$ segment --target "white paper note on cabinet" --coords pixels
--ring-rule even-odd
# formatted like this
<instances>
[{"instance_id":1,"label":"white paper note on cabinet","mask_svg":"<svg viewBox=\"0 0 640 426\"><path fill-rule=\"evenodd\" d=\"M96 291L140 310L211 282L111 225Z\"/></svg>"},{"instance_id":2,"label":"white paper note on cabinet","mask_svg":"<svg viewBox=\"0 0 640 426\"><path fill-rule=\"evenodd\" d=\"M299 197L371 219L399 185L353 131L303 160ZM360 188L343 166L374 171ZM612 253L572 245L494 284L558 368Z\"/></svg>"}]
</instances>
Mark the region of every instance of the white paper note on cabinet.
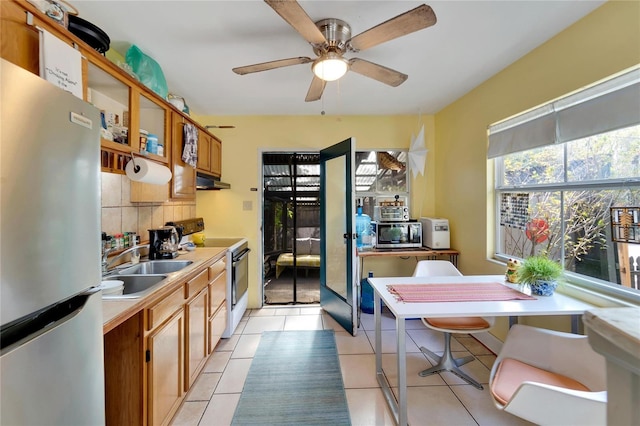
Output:
<instances>
[{"instance_id":1,"label":"white paper note on cabinet","mask_svg":"<svg viewBox=\"0 0 640 426\"><path fill-rule=\"evenodd\" d=\"M80 52L45 30L40 29L40 76L50 82L66 91L70 92L79 98L83 100L82 69Z\"/></svg>"}]
</instances>

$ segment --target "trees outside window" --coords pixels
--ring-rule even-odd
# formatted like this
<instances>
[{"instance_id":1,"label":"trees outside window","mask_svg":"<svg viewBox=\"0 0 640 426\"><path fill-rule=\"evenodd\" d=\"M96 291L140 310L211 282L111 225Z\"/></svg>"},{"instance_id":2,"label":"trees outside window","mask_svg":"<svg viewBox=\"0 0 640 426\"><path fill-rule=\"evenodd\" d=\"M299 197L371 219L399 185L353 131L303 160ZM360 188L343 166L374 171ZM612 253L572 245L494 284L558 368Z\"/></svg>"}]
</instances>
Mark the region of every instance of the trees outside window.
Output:
<instances>
[{"instance_id":1,"label":"trees outside window","mask_svg":"<svg viewBox=\"0 0 640 426\"><path fill-rule=\"evenodd\" d=\"M496 161L496 203L499 214L496 253L498 257L515 257L522 258L543 253L563 263L565 270L599 280L604 284L619 286L621 282L620 268L640 268L640 259L619 258L619 253L629 253L620 250L619 243L612 242L610 208L640 206L640 124L625 128L560 144L555 144L498 157Z\"/></svg>"}]
</instances>

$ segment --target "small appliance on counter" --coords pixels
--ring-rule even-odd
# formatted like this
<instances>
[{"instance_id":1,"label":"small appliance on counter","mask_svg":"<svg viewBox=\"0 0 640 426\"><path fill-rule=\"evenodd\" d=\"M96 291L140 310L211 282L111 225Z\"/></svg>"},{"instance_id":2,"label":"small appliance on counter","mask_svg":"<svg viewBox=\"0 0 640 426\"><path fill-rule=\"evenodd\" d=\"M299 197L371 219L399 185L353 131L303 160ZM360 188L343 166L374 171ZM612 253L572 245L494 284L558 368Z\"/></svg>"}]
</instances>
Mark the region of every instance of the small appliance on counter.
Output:
<instances>
[{"instance_id":1,"label":"small appliance on counter","mask_svg":"<svg viewBox=\"0 0 640 426\"><path fill-rule=\"evenodd\" d=\"M419 222L408 222L381 222L375 224L376 235L375 239L376 243L376 248L402 249L411 248L422 248L422 224Z\"/></svg>"},{"instance_id":2,"label":"small appliance on counter","mask_svg":"<svg viewBox=\"0 0 640 426\"><path fill-rule=\"evenodd\" d=\"M392 199L384 199L378 200L379 205L374 206L374 220L377 222L388 222L409 221L410 219L409 207L406 198L397 195Z\"/></svg>"},{"instance_id":3,"label":"small appliance on counter","mask_svg":"<svg viewBox=\"0 0 640 426\"><path fill-rule=\"evenodd\" d=\"M166 226L161 228L149 230L149 260L164 259L172 259L178 256L178 252L181 236L175 226Z\"/></svg>"},{"instance_id":4,"label":"small appliance on counter","mask_svg":"<svg viewBox=\"0 0 640 426\"><path fill-rule=\"evenodd\" d=\"M448 219L440 218L421 217L420 222L422 225L422 231L423 235L422 240L424 246L433 249L450 249L450 235Z\"/></svg>"}]
</instances>

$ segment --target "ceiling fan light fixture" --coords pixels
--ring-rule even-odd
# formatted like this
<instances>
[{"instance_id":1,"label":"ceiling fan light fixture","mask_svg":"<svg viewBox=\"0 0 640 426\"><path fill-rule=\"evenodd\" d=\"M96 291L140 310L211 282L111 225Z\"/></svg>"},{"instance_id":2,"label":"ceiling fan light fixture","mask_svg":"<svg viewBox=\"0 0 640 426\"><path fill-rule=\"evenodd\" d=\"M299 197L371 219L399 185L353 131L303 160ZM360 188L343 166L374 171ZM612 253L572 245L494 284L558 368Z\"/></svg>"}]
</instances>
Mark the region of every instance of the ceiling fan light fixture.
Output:
<instances>
[{"instance_id":1,"label":"ceiling fan light fixture","mask_svg":"<svg viewBox=\"0 0 640 426\"><path fill-rule=\"evenodd\" d=\"M344 76L348 69L348 61L343 58L339 55L333 52L330 52L318 58L314 63L312 68L315 75L319 78L325 81L334 81Z\"/></svg>"}]
</instances>

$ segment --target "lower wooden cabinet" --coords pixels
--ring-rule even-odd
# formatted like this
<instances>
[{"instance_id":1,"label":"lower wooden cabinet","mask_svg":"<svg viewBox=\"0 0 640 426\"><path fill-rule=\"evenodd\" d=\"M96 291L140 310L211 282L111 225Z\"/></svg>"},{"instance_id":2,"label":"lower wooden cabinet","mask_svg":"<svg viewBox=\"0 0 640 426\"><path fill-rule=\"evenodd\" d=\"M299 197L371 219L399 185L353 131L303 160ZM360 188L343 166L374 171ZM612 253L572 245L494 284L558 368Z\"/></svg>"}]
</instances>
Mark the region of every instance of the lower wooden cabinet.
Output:
<instances>
[{"instance_id":1,"label":"lower wooden cabinet","mask_svg":"<svg viewBox=\"0 0 640 426\"><path fill-rule=\"evenodd\" d=\"M208 354L212 353L222 336L227 324L226 287L226 261L223 259L209 267L209 323Z\"/></svg>"},{"instance_id":2,"label":"lower wooden cabinet","mask_svg":"<svg viewBox=\"0 0 640 426\"><path fill-rule=\"evenodd\" d=\"M183 381L184 337L184 313L182 306L167 322L152 331L148 337L147 361L148 381L148 425L168 425L181 403L184 393Z\"/></svg>"},{"instance_id":3,"label":"lower wooden cabinet","mask_svg":"<svg viewBox=\"0 0 640 426\"><path fill-rule=\"evenodd\" d=\"M225 300L215 313L214 313L209 321L209 353L213 352L217 344L221 338L223 333L226 328L227 322L227 309L226 302Z\"/></svg>"},{"instance_id":4,"label":"lower wooden cabinet","mask_svg":"<svg viewBox=\"0 0 640 426\"><path fill-rule=\"evenodd\" d=\"M186 304L187 320L187 332L186 337L187 359L185 383L185 390L188 390L193 384L197 378L208 357L207 333L208 321L207 309L208 297L208 287L204 289Z\"/></svg>"},{"instance_id":5,"label":"lower wooden cabinet","mask_svg":"<svg viewBox=\"0 0 640 426\"><path fill-rule=\"evenodd\" d=\"M211 354L226 327L227 310L225 298L226 278L224 258L217 262L205 264L188 277L183 283L162 299L143 309L138 313L109 332L104 337L105 369L106 425L168 425Z\"/></svg>"}]
</instances>

